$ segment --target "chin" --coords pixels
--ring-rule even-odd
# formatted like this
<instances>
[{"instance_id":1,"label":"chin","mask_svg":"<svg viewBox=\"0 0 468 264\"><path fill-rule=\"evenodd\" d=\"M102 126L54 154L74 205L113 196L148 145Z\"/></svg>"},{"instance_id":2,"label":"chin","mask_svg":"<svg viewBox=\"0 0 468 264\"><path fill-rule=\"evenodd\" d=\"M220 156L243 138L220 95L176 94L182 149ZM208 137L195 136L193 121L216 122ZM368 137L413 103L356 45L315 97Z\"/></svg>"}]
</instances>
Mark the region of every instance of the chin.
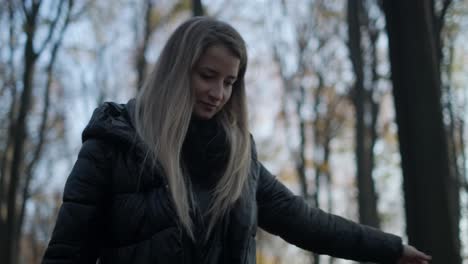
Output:
<instances>
[{"instance_id":1,"label":"chin","mask_svg":"<svg viewBox=\"0 0 468 264\"><path fill-rule=\"evenodd\" d=\"M198 119L205 120L209 120L213 118L215 114L213 113L200 113L194 112L194 116L198 118Z\"/></svg>"}]
</instances>

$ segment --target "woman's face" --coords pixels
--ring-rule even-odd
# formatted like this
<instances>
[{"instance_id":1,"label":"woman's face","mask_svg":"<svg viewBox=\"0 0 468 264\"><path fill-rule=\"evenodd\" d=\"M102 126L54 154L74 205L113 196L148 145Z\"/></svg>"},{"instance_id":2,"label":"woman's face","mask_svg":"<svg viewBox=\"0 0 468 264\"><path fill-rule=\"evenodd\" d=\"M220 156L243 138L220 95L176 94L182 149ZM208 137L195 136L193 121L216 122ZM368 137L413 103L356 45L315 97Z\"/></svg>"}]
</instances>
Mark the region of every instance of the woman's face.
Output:
<instances>
[{"instance_id":1,"label":"woman's face","mask_svg":"<svg viewBox=\"0 0 468 264\"><path fill-rule=\"evenodd\" d=\"M206 120L210 119L218 112L219 112L229 99L232 93L232 87L237 78L239 68L240 60L236 57L225 47L221 45L215 45L208 48L200 58L191 75L191 85L194 90L195 96L195 104L193 112L198 118Z\"/></svg>"}]
</instances>

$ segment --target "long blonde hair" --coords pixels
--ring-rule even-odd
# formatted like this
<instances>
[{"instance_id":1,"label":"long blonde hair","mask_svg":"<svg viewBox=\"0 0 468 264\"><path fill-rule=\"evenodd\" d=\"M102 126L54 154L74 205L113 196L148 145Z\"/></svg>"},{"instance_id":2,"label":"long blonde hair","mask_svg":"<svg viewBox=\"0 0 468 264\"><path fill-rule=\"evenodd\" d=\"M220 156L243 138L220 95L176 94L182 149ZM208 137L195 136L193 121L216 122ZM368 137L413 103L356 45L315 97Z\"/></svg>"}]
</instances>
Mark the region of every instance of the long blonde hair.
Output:
<instances>
[{"instance_id":1,"label":"long blonde hair","mask_svg":"<svg viewBox=\"0 0 468 264\"><path fill-rule=\"evenodd\" d=\"M190 76L196 64L202 55L211 45L222 45L230 50L240 61L239 70L237 80L233 85L231 97L221 111L212 118L217 118L225 132L229 148L229 157L222 176L213 191L213 199L208 211L211 216L206 237L211 232L215 224L223 215L227 213L231 205L240 197L249 173L251 159L250 144L250 136L248 128L245 86L244 78L247 64L247 56L245 42L237 31L231 26L224 22L205 17L194 17L181 24L169 38L160 55L152 72L148 77L136 96L135 113L135 130L148 149L147 156L152 159L153 164L159 162L166 177L174 206L180 222L190 237L194 240L193 222L190 216L190 208L192 201L191 189L182 168L184 167L181 153L182 147L190 122L195 101L194 94L190 84Z\"/></svg>"}]
</instances>

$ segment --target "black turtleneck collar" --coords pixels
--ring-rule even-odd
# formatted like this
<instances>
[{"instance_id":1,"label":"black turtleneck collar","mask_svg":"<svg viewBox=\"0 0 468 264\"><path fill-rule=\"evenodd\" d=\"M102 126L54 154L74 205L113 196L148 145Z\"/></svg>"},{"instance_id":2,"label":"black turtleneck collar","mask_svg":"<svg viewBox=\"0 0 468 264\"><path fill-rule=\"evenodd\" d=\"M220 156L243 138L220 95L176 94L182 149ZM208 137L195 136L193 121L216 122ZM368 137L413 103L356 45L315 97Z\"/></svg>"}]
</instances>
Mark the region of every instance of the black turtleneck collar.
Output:
<instances>
[{"instance_id":1,"label":"black turtleneck collar","mask_svg":"<svg viewBox=\"0 0 468 264\"><path fill-rule=\"evenodd\" d=\"M213 118L209 120L202 120L194 117L191 119L182 150L182 156L191 178L192 182L203 185L207 184L211 186L220 177L220 173L224 170L227 160L229 154L229 150L225 133L217 119Z\"/></svg>"}]
</instances>

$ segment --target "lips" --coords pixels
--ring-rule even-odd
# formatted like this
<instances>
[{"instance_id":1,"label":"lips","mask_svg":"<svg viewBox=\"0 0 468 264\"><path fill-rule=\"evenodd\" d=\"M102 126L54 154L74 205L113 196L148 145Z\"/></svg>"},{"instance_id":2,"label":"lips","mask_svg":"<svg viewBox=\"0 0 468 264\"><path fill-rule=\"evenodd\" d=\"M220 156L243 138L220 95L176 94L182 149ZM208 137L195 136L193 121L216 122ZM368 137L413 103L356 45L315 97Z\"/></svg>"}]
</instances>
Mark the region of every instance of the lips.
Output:
<instances>
[{"instance_id":1,"label":"lips","mask_svg":"<svg viewBox=\"0 0 468 264\"><path fill-rule=\"evenodd\" d=\"M210 108L215 108L218 106L216 105L204 102L200 102L205 106L206 106Z\"/></svg>"}]
</instances>

